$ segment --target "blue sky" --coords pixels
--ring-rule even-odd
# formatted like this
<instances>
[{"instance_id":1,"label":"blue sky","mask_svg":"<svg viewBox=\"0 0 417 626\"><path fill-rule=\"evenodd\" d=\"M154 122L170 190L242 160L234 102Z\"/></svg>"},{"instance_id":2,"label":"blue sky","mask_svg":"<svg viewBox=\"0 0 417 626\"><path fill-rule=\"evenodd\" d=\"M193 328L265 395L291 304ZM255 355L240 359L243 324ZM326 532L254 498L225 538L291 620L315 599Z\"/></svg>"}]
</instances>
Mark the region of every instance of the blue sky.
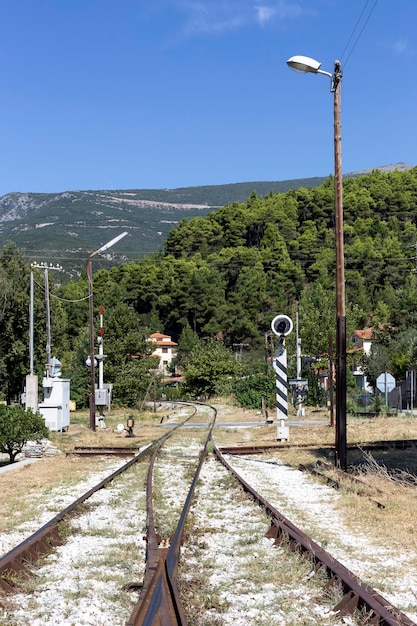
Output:
<instances>
[{"instance_id":1,"label":"blue sky","mask_svg":"<svg viewBox=\"0 0 417 626\"><path fill-rule=\"evenodd\" d=\"M323 69L332 73L335 59L341 58L344 75L342 85L343 169L344 173L401 161L417 166L416 0L348 0L86 0L3 0L0 6L2 33L0 40L0 72L2 89L0 125L0 196L10 192L56 192L79 189L168 188L266 180L280 180L329 175L333 170L333 101L328 77L290 72L285 60L298 53L319 59Z\"/></svg>"}]
</instances>

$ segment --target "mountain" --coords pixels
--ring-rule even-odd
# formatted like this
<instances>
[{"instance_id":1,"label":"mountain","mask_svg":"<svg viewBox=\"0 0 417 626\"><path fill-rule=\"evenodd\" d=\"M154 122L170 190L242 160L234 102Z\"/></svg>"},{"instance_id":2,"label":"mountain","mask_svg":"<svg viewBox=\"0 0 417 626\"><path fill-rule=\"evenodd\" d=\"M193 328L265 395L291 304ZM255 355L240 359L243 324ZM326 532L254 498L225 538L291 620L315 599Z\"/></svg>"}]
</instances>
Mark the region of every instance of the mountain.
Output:
<instances>
[{"instance_id":1,"label":"mountain","mask_svg":"<svg viewBox=\"0 0 417 626\"><path fill-rule=\"evenodd\" d=\"M291 189L320 186L328 177L311 178L282 181L236 183L232 184L190 187L171 189L152 189L108 191L72 191L55 194L49 193L10 193L0 198L0 247L10 240L24 251L28 261L45 262L62 265L69 275L78 274L84 268L89 255L122 231L128 231L129 236L105 254L95 257L94 268L141 258L145 255L162 250L169 230L183 219L206 215L217 208L235 202L245 202L254 190L260 197L270 193L283 193ZM401 163L374 169L389 171L395 169L408 169L412 166ZM347 174L353 176L369 173L372 169Z\"/></svg>"}]
</instances>

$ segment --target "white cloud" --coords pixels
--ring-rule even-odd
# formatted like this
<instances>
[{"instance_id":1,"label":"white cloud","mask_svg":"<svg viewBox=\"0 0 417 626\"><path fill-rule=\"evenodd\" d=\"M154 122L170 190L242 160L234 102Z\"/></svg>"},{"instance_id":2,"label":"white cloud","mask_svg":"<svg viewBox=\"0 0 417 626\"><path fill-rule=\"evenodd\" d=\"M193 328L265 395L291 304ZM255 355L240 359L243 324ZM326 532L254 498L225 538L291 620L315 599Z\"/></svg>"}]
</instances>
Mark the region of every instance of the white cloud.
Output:
<instances>
[{"instance_id":1,"label":"white cloud","mask_svg":"<svg viewBox=\"0 0 417 626\"><path fill-rule=\"evenodd\" d=\"M276 13L275 9L265 5L263 6L255 6L256 16L257 14L257 20L262 26L269 22L271 20L272 20Z\"/></svg>"},{"instance_id":2,"label":"white cloud","mask_svg":"<svg viewBox=\"0 0 417 626\"><path fill-rule=\"evenodd\" d=\"M408 40L404 39L398 39L394 44L394 50L397 55L399 55L404 56L408 58L414 56L414 51L409 45Z\"/></svg>"},{"instance_id":3,"label":"white cloud","mask_svg":"<svg viewBox=\"0 0 417 626\"><path fill-rule=\"evenodd\" d=\"M284 22L284 21L296 18L304 14L300 4L291 0L273 0L260 4L254 4L252 0L171 0L170 4L183 15L183 34L189 37L196 36L200 34L213 35L223 35L249 26L262 26Z\"/></svg>"}]
</instances>

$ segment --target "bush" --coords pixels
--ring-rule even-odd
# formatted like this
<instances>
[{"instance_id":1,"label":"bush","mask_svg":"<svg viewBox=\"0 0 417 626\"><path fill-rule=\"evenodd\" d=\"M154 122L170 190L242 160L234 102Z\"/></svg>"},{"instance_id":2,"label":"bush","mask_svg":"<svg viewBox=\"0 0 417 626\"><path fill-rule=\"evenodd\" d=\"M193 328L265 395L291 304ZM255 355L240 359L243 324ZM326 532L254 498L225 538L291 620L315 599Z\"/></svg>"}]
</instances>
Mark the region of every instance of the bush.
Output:
<instances>
[{"instance_id":1,"label":"bush","mask_svg":"<svg viewBox=\"0 0 417 626\"><path fill-rule=\"evenodd\" d=\"M13 463L16 457L22 450L28 440L36 440L44 437L48 437L49 433L43 417L39 412L35 412L31 409L26 409L21 405L11 405L13 406L0 405L0 451L9 455L10 462Z\"/></svg>"},{"instance_id":2,"label":"bush","mask_svg":"<svg viewBox=\"0 0 417 626\"><path fill-rule=\"evenodd\" d=\"M268 408L275 407L275 399L276 385L275 376L271 367L267 374L254 374L238 380L234 384L233 389L236 399L240 406L249 409L256 409L260 410L262 407L262 398L264 398Z\"/></svg>"}]
</instances>

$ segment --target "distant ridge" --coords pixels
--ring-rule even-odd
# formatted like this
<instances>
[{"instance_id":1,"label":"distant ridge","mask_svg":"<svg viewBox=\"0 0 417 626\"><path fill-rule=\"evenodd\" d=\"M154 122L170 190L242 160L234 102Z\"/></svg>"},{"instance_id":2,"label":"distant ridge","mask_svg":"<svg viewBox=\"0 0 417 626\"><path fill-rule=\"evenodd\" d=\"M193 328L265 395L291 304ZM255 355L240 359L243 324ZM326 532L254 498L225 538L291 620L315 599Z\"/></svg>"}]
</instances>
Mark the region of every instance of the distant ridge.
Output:
<instances>
[{"instance_id":1,"label":"distant ridge","mask_svg":"<svg viewBox=\"0 0 417 626\"><path fill-rule=\"evenodd\" d=\"M319 187L329 176L280 181L261 181L165 189L146 189L89 191L67 191L60 193L11 193L0 197L0 247L4 246L6 242L13 241L19 248L24 250L28 260L59 262L71 274L78 274L84 268L88 255L123 230L127 230L130 236L125 238L121 244L110 250L105 260L102 255L95 257L95 266L140 259L145 255L162 250L169 231L184 218L203 217L220 207L237 202L246 202L254 190L260 198L270 193L284 193L292 189ZM384 172L405 171L413 167L403 162L345 174L345 178L369 174L376 169Z\"/></svg>"},{"instance_id":2,"label":"distant ridge","mask_svg":"<svg viewBox=\"0 0 417 626\"><path fill-rule=\"evenodd\" d=\"M400 171L406 171L413 168L414 166L409 165L403 162L398 163L375 167L376 168L371 168L354 172L344 175L344 177L357 177L357 176L370 174L372 171L377 170L387 173L397 170Z\"/></svg>"}]
</instances>

